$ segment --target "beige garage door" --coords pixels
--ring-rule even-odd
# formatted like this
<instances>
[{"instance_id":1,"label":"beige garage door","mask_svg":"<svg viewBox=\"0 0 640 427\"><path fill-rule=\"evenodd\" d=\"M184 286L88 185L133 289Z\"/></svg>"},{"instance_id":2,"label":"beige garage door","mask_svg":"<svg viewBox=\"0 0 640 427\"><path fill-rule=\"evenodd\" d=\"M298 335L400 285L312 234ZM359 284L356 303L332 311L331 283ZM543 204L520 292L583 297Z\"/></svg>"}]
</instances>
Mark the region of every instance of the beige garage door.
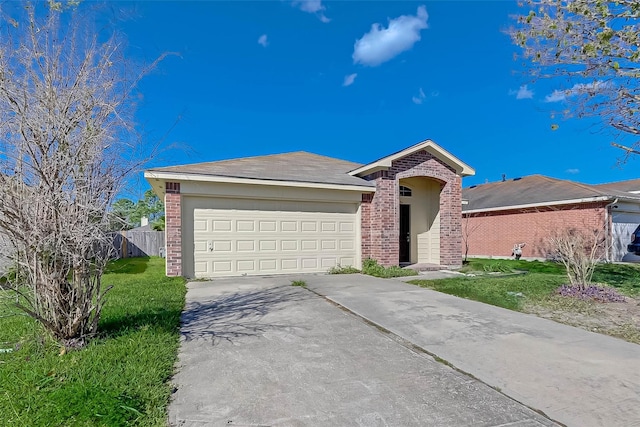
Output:
<instances>
[{"instance_id":1,"label":"beige garage door","mask_svg":"<svg viewBox=\"0 0 640 427\"><path fill-rule=\"evenodd\" d=\"M230 209L203 209L197 208L193 210L194 246L194 272L196 277L207 277L249 274L280 274L304 272L323 272L336 265L357 265L358 258L356 206L350 205L346 208L341 204L322 204L323 212L307 212L292 210ZM264 202L264 207L269 209L271 202Z\"/></svg>"}]
</instances>

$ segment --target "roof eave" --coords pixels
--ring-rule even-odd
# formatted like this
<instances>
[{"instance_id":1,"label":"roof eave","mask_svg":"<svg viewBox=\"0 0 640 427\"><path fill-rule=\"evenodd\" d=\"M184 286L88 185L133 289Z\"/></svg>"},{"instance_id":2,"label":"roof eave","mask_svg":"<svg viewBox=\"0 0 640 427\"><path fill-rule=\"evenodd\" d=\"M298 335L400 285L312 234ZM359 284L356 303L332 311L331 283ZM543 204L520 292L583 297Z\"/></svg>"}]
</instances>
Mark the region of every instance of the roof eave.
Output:
<instances>
[{"instance_id":1,"label":"roof eave","mask_svg":"<svg viewBox=\"0 0 640 427\"><path fill-rule=\"evenodd\" d=\"M549 206L555 206L584 203L593 203L619 199L623 198L616 196L598 196L596 197L564 200L526 204L505 206L486 208L463 210L462 214L469 214L502 211L526 209ZM640 199L629 198L624 200L640 202Z\"/></svg>"},{"instance_id":2,"label":"roof eave","mask_svg":"<svg viewBox=\"0 0 640 427\"><path fill-rule=\"evenodd\" d=\"M429 139L425 141L388 156L349 172L353 176L365 176L381 170L387 170L392 166L392 162L396 160L407 156L419 151L424 150L438 158L453 168L461 176L470 176L475 175L475 170Z\"/></svg>"},{"instance_id":3,"label":"roof eave","mask_svg":"<svg viewBox=\"0 0 640 427\"><path fill-rule=\"evenodd\" d=\"M339 184L321 183L297 181L289 181L245 178L198 174L165 172L150 170L143 173L146 180L162 180L185 181L220 183L246 184L259 185L265 185L289 187L310 188L350 191L354 191L370 193L376 191L376 188L372 186L364 186L349 184Z\"/></svg>"}]
</instances>

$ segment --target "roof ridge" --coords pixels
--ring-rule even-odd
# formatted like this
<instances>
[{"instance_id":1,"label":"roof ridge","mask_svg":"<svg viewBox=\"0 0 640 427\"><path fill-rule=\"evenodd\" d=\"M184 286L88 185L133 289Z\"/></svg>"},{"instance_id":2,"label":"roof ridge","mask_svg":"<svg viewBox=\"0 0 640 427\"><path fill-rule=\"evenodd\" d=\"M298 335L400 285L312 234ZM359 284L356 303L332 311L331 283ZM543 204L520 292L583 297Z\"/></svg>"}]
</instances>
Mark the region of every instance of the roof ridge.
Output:
<instances>
[{"instance_id":1,"label":"roof ridge","mask_svg":"<svg viewBox=\"0 0 640 427\"><path fill-rule=\"evenodd\" d=\"M583 183L578 182L569 180L564 180L567 182L573 185L584 189L593 191L600 195L607 196L612 195L609 193L607 193L595 187L595 185Z\"/></svg>"},{"instance_id":2,"label":"roof ridge","mask_svg":"<svg viewBox=\"0 0 640 427\"><path fill-rule=\"evenodd\" d=\"M640 181L640 178L632 178L634 179L630 179L615 181L606 182L604 183L594 184L592 185L598 186L611 185L616 184L629 183L635 181Z\"/></svg>"},{"instance_id":3,"label":"roof ridge","mask_svg":"<svg viewBox=\"0 0 640 427\"><path fill-rule=\"evenodd\" d=\"M287 155L296 154L306 154L336 161L340 161L356 165L361 165L360 163L324 155L302 150L293 151L278 153L240 157L208 161L182 164L167 166L158 166L147 169L151 171L159 169L184 167L208 165L222 163L226 162L247 160Z\"/></svg>"}]
</instances>

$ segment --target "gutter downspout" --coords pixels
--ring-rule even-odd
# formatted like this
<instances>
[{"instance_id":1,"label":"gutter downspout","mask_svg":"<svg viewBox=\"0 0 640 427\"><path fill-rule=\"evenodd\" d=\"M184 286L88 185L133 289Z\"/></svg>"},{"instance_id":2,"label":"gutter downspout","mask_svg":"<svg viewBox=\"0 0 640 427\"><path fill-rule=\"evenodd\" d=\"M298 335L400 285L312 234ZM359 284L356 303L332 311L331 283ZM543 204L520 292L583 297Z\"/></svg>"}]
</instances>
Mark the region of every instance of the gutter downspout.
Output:
<instances>
[{"instance_id":1,"label":"gutter downspout","mask_svg":"<svg viewBox=\"0 0 640 427\"><path fill-rule=\"evenodd\" d=\"M614 205L618 202L619 198L615 198L613 202L610 203L605 206L605 219L607 230L607 241L606 262L612 262L613 256L613 234L612 236L613 229L611 221L612 221L611 209L613 205Z\"/></svg>"}]
</instances>

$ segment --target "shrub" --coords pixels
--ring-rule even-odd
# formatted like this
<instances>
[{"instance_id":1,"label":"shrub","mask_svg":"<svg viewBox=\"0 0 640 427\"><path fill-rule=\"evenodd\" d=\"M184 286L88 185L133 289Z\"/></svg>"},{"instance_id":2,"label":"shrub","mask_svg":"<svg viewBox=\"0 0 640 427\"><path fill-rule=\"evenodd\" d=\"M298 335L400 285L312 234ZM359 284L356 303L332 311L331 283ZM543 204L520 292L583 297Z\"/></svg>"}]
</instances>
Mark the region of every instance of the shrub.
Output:
<instances>
[{"instance_id":1,"label":"shrub","mask_svg":"<svg viewBox=\"0 0 640 427\"><path fill-rule=\"evenodd\" d=\"M339 264L333 267L332 267L328 270L328 274L351 274L360 273L360 270L352 266L342 266Z\"/></svg>"},{"instance_id":2,"label":"shrub","mask_svg":"<svg viewBox=\"0 0 640 427\"><path fill-rule=\"evenodd\" d=\"M598 229L594 230L588 230L576 228L567 228L569 229L556 230L549 239L550 246L555 256L565 267L571 286L583 289L588 288L597 265L602 259L606 251L606 241L603 230Z\"/></svg>"},{"instance_id":3,"label":"shrub","mask_svg":"<svg viewBox=\"0 0 640 427\"><path fill-rule=\"evenodd\" d=\"M398 266L394 266L386 268L378 264L376 260L368 258L363 261L363 266L362 273L376 277L387 278L410 276L413 276L419 274L415 271L410 269L404 269Z\"/></svg>"}]
</instances>

